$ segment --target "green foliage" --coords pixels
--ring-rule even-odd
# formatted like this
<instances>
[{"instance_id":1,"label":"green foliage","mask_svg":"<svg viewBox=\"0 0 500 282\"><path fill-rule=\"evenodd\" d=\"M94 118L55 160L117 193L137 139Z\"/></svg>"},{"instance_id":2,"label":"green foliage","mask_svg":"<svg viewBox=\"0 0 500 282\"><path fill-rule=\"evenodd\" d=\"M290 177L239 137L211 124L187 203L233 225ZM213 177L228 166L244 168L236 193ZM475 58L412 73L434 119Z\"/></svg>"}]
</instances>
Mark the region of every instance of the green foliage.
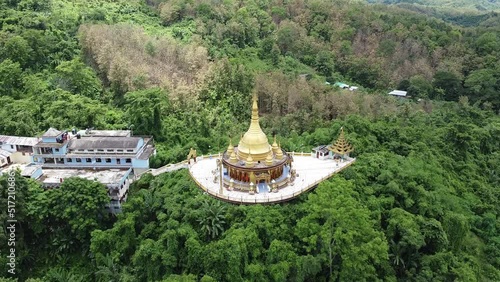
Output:
<instances>
[{"instance_id":1,"label":"green foliage","mask_svg":"<svg viewBox=\"0 0 500 282\"><path fill-rule=\"evenodd\" d=\"M92 69L88 67L78 59L67 62L63 62L55 68L56 77L55 78L55 82L59 88L77 94L93 99L98 99L102 91L101 83Z\"/></svg>"},{"instance_id":2,"label":"green foliage","mask_svg":"<svg viewBox=\"0 0 500 282\"><path fill-rule=\"evenodd\" d=\"M136 134L151 135L162 131L161 114L169 110L169 104L167 95L162 89L149 89L140 91L130 92L125 95L125 114L128 120L130 128L132 128Z\"/></svg>"},{"instance_id":3,"label":"green foliage","mask_svg":"<svg viewBox=\"0 0 500 282\"><path fill-rule=\"evenodd\" d=\"M18 62L12 62L9 58L0 63L0 96L8 96L14 98L19 98L20 91L22 84L22 71Z\"/></svg>"},{"instance_id":4,"label":"green foliage","mask_svg":"<svg viewBox=\"0 0 500 282\"><path fill-rule=\"evenodd\" d=\"M165 1L110 1L24 0L2 2L0 11L0 134L35 136L49 127L70 128L132 129L135 134L154 135L158 153L151 161L151 168L183 160L192 146L201 154L223 151L232 136L234 143L247 126L251 93L258 93L262 127L270 135L277 132L283 147L291 151L307 151L314 146L330 143L343 125L355 149L356 164L311 192L287 204L239 206L219 202L200 192L184 170L159 176L146 175L134 183L122 214L110 220L102 208L109 200L103 185L76 179L67 180L60 189L46 190L16 174L18 185L19 254L20 280L47 281L335 281L500 281L500 240L498 235L500 168L500 120L493 114L499 110L498 25L496 15L458 14L401 5L397 7L326 1L245 2ZM386 98L386 90L397 85L422 101L399 102ZM356 92L344 91L325 85L324 80L345 82L365 87ZM474 26L466 30L423 15L428 14ZM0 176L1 201L5 207L6 176ZM0 245L0 269L5 269L5 245Z\"/></svg>"}]
</instances>

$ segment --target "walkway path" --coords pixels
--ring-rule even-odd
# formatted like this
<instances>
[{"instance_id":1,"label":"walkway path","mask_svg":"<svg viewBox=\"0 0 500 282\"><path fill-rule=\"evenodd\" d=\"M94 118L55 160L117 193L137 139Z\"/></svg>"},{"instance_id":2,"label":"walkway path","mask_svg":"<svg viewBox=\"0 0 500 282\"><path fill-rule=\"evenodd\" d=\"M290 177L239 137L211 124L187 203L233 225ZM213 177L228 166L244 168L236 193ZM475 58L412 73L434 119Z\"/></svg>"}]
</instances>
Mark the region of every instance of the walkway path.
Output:
<instances>
[{"instance_id":1,"label":"walkway path","mask_svg":"<svg viewBox=\"0 0 500 282\"><path fill-rule=\"evenodd\" d=\"M221 190L219 181L214 181L214 177L211 172L216 169L216 163L215 159L205 159L189 166L189 172L192 177L199 187L209 194L215 197L229 202L245 204L268 203L275 203L290 200L307 191L314 188L320 183L354 163L356 159L351 159L338 163L333 160L320 160L309 155L311 154L295 154L293 165L297 173L297 177L294 182L290 185L281 189L277 192L259 193L251 194L246 192L236 191Z\"/></svg>"},{"instance_id":2,"label":"walkway path","mask_svg":"<svg viewBox=\"0 0 500 282\"><path fill-rule=\"evenodd\" d=\"M297 177L292 185L286 187L281 189L276 193L270 192L264 187L258 186L258 193L252 195L245 192L223 190L221 194L219 181L215 182L212 173L216 168L216 159L219 155L202 156L197 158L197 163L191 162L191 166L186 160L175 164L171 164L155 169L148 170L137 176L137 178L146 173L150 173L155 176L168 172L179 170L187 167L191 176L199 187L209 194L215 197L229 202L245 204L266 203L273 203L286 201L292 199L305 192L315 188L318 184L351 165L356 160L351 158L339 163L333 160L320 160L311 156L309 153L291 153L294 157L293 165L297 173Z\"/></svg>"}]
</instances>

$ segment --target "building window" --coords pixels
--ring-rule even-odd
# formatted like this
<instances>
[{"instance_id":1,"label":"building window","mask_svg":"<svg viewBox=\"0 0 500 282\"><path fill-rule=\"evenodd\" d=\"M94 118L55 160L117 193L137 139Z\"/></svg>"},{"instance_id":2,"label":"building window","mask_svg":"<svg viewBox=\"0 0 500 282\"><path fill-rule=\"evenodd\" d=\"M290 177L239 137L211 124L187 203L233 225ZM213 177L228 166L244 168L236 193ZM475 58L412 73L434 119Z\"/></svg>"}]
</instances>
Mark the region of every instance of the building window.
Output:
<instances>
[{"instance_id":1,"label":"building window","mask_svg":"<svg viewBox=\"0 0 500 282\"><path fill-rule=\"evenodd\" d=\"M81 162L81 158L76 158L76 162L80 162L79 163Z\"/></svg>"},{"instance_id":2,"label":"building window","mask_svg":"<svg viewBox=\"0 0 500 282\"><path fill-rule=\"evenodd\" d=\"M115 151L119 152L123 152L123 149L118 149Z\"/></svg>"},{"instance_id":3,"label":"building window","mask_svg":"<svg viewBox=\"0 0 500 282\"><path fill-rule=\"evenodd\" d=\"M97 152L104 152L104 150L102 149L97 149Z\"/></svg>"},{"instance_id":4,"label":"building window","mask_svg":"<svg viewBox=\"0 0 500 282\"><path fill-rule=\"evenodd\" d=\"M66 161L67 163L71 163L72 161L72 159L71 158L67 158Z\"/></svg>"},{"instance_id":5,"label":"building window","mask_svg":"<svg viewBox=\"0 0 500 282\"><path fill-rule=\"evenodd\" d=\"M97 158L95 159L97 163L101 163L102 161L102 159L101 158Z\"/></svg>"},{"instance_id":6,"label":"building window","mask_svg":"<svg viewBox=\"0 0 500 282\"><path fill-rule=\"evenodd\" d=\"M82 149L78 149L79 152L84 152L86 150Z\"/></svg>"},{"instance_id":7,"label":"building window","mask_svg":"<svg viewBox=\"0 0 500 282\"><path fill-rule=\"evenodd\" d=\"M91 163L92 162L91 158L86 158L86 162L89 163Z\"/></svg>"},{"instance_id":8,"label":"building window","mask_svg":"<svg viewBox=\"0 0 500 282\"><path fill-rule=\"evenodd\" d=\"M59 152L59 149L57 148L56 147L55 152Z\"/></svg>"},{"instance_id":9,"label":"building window","mask_svg":"<svg viewBox=\"0 0 500 282\"><path fill-rule=\"evenodd\" d=\"M89 149L86 151L90 152L94 152L94 150L93 149Z\"/></svg>"},{"instance_id":10,"label":"building window","mask_svg":"<svg viewBox=\"0 0 500 282\"><path fill-rule=\"evenodd\" d=\"M11 149L14 149L14 145L10 145Z\"/></svg>"},{"instance_id":11,"label":"building window","mask_svg":"<svg viewBox=\"0 0 500 282\"><path fill-rule=\"evenodd\" d=\"M128 149L127 152L133 152L135 150L132 149Z\"/></svg>"},{"instance_id":12,"label":"building window","mask_svg":"<svg viewBox=\"0 0 500 282\"><path fill-rule=\"evenodd\" d=\"M114 152L114 150L112 149L107 149L107 152Z\"/></svg>"},{"instance_id":13,"label":"building window","mask_svg":"<svg viewBox=\"0 0 500 282\"><path fill-rule=\"evenodd\" d=\"M131 158L127 158L126 161L126 163L131 163Z\"/></svg>"},{"instance_id":14,"label":"building window","mask_svg":"<svg viewBox=\"0 0 500 282\"><path fill-rule=\"evenodd\" d=\"M110 158L106 158L106 163L111 163L111 159Z\"/></svg>"}]
</instances>

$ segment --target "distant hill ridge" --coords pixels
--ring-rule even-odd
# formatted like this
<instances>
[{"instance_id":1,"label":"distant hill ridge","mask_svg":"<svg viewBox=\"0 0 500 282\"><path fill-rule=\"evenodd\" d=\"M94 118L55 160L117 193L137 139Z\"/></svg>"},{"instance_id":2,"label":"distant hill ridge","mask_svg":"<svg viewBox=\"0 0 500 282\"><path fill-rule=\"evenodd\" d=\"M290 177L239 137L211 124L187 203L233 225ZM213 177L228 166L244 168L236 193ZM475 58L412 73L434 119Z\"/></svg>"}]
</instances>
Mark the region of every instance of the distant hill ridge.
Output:
<instances>
[{"instance_id":1,"label":"distant hill ridge","mask_svg":"<svg viewBox=\"0 0 500 282\"><path fill-rule=\"evenodd\" d=\"M500 0L415 0L417 1L411 0L367 0L368 3L396 4L404 4L402 3L415 4L437 8L452 8L456 10L467 12L475 11L488 12L493 11L500 12Z\"/></svg>"}]
</instances>

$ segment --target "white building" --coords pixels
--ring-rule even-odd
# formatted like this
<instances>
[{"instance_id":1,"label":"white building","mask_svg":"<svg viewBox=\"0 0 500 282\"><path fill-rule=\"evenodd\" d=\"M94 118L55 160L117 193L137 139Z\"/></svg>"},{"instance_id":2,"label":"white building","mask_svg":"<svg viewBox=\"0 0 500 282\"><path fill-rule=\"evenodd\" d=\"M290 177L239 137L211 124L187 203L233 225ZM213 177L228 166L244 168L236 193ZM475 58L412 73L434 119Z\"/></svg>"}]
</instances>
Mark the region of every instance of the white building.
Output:
<instances>
[{"instance_id":1,"label":"white building","mask_svg":"<svg viewBox=\"0 0 500 282\"><path fill-rule=\"evenodd\" d=\"M394 90L388 93L388 94L395 97L402 98L406 98L410 96L407 96L407 91L398 90Z\"/></svg>"},{"instance_id":2,"label":"white building","mask_svg":"<svg viewBox=\"0 0 500 282\"><path fill-rule=\"evenodd\" d=\"M110 212L121 212L121 205L126 199L130 183L133 175L141 173L149 169L149 158L156 153L152 137L133 136L129 130L87 130L75 132L60 131L54 128L50 128L39 138L10 136L0 135L0 167L9 166L6 170L13 169L21 169L23 176L37 179L46 188L58 187L68 177L78 177L99 182L106 186L111 200L108 208Z\"/></svg>"},{"instance_id":3,"label":"white building","mask_svg":"<svg viewBox=\"0 0 500 282\"><path fill-rule=\"evenodd\" d=\"M23 164L28 164L32 162L33 151L33 147L38 143L40 139L35 137L24 137L14 136L0 135L0 150L5 151L0 155L6 155L8 151L11 154L3 159L8 161L6 164L14 163Z\"/></svg>"}]
</instances>

